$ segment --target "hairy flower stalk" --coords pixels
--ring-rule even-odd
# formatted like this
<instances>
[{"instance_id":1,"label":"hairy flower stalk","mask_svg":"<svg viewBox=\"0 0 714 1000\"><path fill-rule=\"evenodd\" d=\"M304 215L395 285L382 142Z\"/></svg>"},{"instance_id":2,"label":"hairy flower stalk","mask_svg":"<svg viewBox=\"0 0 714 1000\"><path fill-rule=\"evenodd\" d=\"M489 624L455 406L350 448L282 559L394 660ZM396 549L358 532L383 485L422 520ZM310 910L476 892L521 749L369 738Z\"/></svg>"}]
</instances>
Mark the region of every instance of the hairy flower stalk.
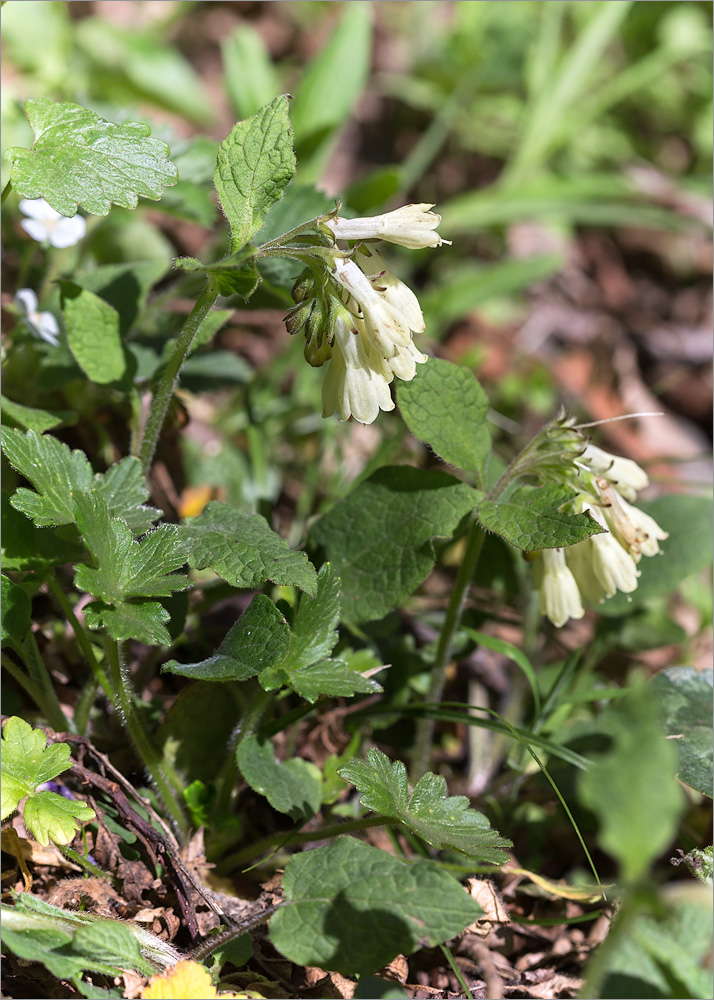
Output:
<instances>
[{"instance_id":1,"label":"hairy flower stalk","mask_svg":"<svg viewBox=\"0 0 714 1000\"><path fill-rule=\"evenodd\" d=\"M535 457L532 472L548 481L558 481L572 486L579 492L572 504L573 513L588 513L604 530L575 545L541 552L534 562L534 572L539 595L541 612L558 628L570 618L583 617L582 598L592 603L599 603L619 591L629 595L637 589L640 572L637 565L643 556L654 556L661 552L659 542L669 537L652 517L631 504L639 491L650 485L646 473L634 461L616 456L588 443L584 444L572 419L562 415L544 431L542 442L534 450Z\"/></svg>"},{"instance_id":2,"label":"hairy flower stalk","mask_svg":"<svg viewBox=\"0 0 714 1000\"><path fill-rule=\"evenodd\" d=\"M315 368L330 362L323 386L323 416L336 414L344 421L352 419L365 423L373 422L380 411L394 409L390 386L395 377L407 381L416 377L417 365L427 362L427 357L415 347L412 336L423 332L425 324L418 300L413 291L390 271L381 255L371 246L362 243L350 250L327 251L322 247L312 255L309 268L300 276L293 289L294 306L286 315L286 325L290 333L304 332L306 340L305 357ZM341 219L332 214L316 221L338 240L365 240L382 239L413 248L440 246L445 241L434 231L441 218L430 211L430 205L409 206L379 217L350 220Z\"/></svg>"}]
</instances>

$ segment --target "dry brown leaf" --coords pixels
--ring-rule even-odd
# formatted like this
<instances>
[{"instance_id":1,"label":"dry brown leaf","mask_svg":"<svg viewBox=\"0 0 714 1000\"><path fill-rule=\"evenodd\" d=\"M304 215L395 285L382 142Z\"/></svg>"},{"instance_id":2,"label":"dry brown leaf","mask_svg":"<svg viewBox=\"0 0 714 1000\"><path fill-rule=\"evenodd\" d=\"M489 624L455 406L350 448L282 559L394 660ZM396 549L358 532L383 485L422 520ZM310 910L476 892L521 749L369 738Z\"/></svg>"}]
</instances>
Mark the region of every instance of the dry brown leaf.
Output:
<instances>
[{"instance_id":1,"label":"dry brown leaf","mask_svg":"<svg viewBox=\"0 0 714 1000\"><path fill-rule=\"evenodd\" d=\"M464 933L474 934L480 937L487 937L496 927L510 924L510 919L502 900L493 882L486 879L468 878L464 884L471 897L484 909L484 915L467 928Z\"/></svg>"}]
</instances>

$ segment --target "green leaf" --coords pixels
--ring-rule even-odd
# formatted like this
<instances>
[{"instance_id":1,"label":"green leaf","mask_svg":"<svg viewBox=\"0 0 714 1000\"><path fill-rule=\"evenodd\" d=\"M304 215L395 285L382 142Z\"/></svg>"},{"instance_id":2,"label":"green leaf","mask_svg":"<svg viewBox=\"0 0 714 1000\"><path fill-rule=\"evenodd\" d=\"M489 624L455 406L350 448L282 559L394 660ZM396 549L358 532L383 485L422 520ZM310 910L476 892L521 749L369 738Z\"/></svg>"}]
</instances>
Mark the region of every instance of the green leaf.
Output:
<instances>
[{"instance_id":1,"label":"green leaf","mask_svg":"<svg viewBox=\"0 0 714 1000\"><path fill-rule=\"evenodd\" d=\"M288 684L307 701L314 702L321 695L350 696L356 692L369 693L382 691L380 685L353 669L342 660L328 658L338 639L337 627L340 615L340 582L329 563L325 563L318 573L316 597L312 598L305 594L301 596L290 636L290 645L284 656L271 667L266 668L260 675L260 683L267 692Z\"/></svg>"},{"instance_id":2,"label":"green leaf","mask_svg":"<svg viewBox=\"0 0 714 1000\"><path fill-rule=\"evenodd\" d=\"M18 643L22 643L31 625L31 600L27 593L3 574L1 578L2 621L0 628L0 637L3 641L10 640Z\"/></svg>"},{"instance_id":3,"label":"green leaf","mask_svg":"<svg viewBox=\"0 0 714 1000\"><path fill-rule=\"evenodd\" d=\"M623 881L633 882L645 876L651 864L671 843L686 805L683 793L675 778L677 757L673 742L664 738L655 693L637 679L627 697L605 710L600 725L612 738L613 744L607 753L599 755L593 767L579 775L578 791L581 802L597 816L600 825L599 842L602 847L619 862Z\"/></svg>"},{"instance_id":4,"label":"green leaf","mask_svg":"<svg viewBox=\"0 0 714 1000\"><path fill-rule=\"evenodd\" d=\"M486 422L489 405L486 395L472 372L468 369L434 357L412 382L399 382L398 401L401 413L410 431L420 440L428 444L441 459L457 468L472 472L483 486L486 464L490 451L490 436Z\"/></svg>"},{"instance_id":5,"label":"green leaf","mask_svg":"<svg viewBox=\"0 0 714 1000\"><path fill-rule=\"evenodd\" d=\"M2 732L2 805L0 818L4 819L15 809L22 798L35 792L37 786L58 776L70 767L70 748L67 744L57 743L47 747L47 738L40 730L34 729L22 719L13 716L6 722Z\"/></svg>"},{"instance_id":6,"label":"green leaf","mask_svg":"<svg viewBox=\"0 0 714 1000\"><path fill-rule=\"evenodd\" d=\"M380 684L351 667L342 659L329 658L290 673L289 684L303 699L314 703L320 696L341 697L349 697L357 693L378 693L383 690ZM261 674L260 683L267 690L271 690Z\"/></svg>"},{"instance_id":7,"label":"green leaf","mask_svg":"<svg viewBox=\"0 0 714 1000\"><path fill-rule=\"evenodd\" d=\"M394 982L382 979L376 976L360 976L359 981L353 994L353 1000L409 1000L409 996L401 986Z\"/></svg>"},{"instance_id":8,"label":"green leaf","mask_svg":"<svg viewBox=\"0 0 714 1000\"><path fill-rule=\"evenodd\" d=\"M183 687L169 709L157 733L156 742L164 748L164 752L188 784L198 780L206 786L213 782L221 767L225 762L228 743L243 703L233 690L216 683L197 681ZM211 719L211 739L206 741L204 728L206 719Z\"/></svg>"},{"instance_id":9,"label":"green leaf","mask_svg":"<svg viewBox=\"0 0 714 1000\"><path fill-rule=\"evenodd\" d=\"M77 823L88 822L96 816L94 810L81 801L69 800L53 791L45 790L29 796L23 811L23 818L29 832L42 846L47 846L51 841L57 844L69 844L77 832Z\"/></svg>"},{"instance_id":10,"label":"green leaf","mask_svg":"<svg viewBox=\"0 0 714 1000\"><path fill-rule=\"evenodd\" d=\"M224 68L226 90L237 117L246 118L256 113L279 93L280 85L274 65L260 33L249 23L244 22L236 25L229 37L221 42L221 50Z\"/></svg>"},{"instance_id":11,"label":"green leaf","mask_svg":"<svg viewBox=\"0 0 714 1000\"><path fill-rule=\"evenodd\" d=\"M81 288L98 296L119 314L119 329L122 337L128 332L146 303L150 289L163 277L167 270L166 263L162 260L140 260L125 263L111 264L97 267L82 275L73 278L74 283Z\"/></svg>"},{"instance_id":12,"label":"green leaf","mask_svg":"<svg viewBox=\"0 0 714 1000\"><path fill-rule=\"evenodd\" d=\"M12 506L32 519L37 527L73 523L75 519L72 491L88 490L92 487L93 476L90 464L85 454L78 450L70 451L67 445L50 436L41 436L30 429L24 434L18 430L3 430L2 448L11 465L34 485L39 492L35 493L25 488L18 489L11 499Z\"/></svg>"},{"instance_id":13,"label":"green leaf","mask_svg":"<svg viewBox=\"0 0 714 1000\"><path fill-rule=\"evenodd\" d=\"M36 493L21 487L10 500L12 506L33 519L36 526L59 525L76 522L76 514L73 494L95 490L104 500L111 515L121 517L135 533L144 533L162 512L143 503L150 495L139 460L128 456L109 468L106 473L94 475L85 454L78 450L70 451L69 447L52 436L41 436L31 430L24 434L17 430L12 429L3 431L2 445L9 462L40 491Z\"/></svg>"},{"instance_id":14,"label":"green leaf","mask_svg":"<svg viewBox=\"0 0 714 1000\"><path fill-rule=\"evenodd\" d=\"M197 136L176 145L172 148L173 160L179 172L179 182L170 189L166 190L157 208L172 216L192 222L207 228L213 228L218 218L218 212L213 193L212 176L216 164L218 144L215 140L206 136Z\"/></svg>"},{"instance_id":15,"label":"green leaf","mask_svg":"<svg viewBox=\"0 0 714 1000\"><path fill-rule=\"evenodd\" d=\"M101 80L102 94L108 96L112 92L117 105L125 107L142 106L148 103L172 110L183 118L201 124L212 121L215 115L215 103L209 99L202 79L176 45L163 42L159 36L164 34L163 28L146 25L139 31L134 23L124 27L100 16L88 16L73 24L73 36L83 53L94 65L94 78Z\"/></svg>"},{"instance_id":16,"label":"green leaf","mask_svg":"<svg viewBox=\"0 0 714 1000\"><path fill-rule=\"evenodd\" d=\"M87 604L83 609L88 627L92 629L106 628L110 636L119 641L132 638L149 645L171 645L171 636L164 623L170 620L170 615L160 603L153 601L140 601L122 602L113 607L98 601Z\"/></svg>"},{"instance_id":17,"label":"green leaf","mask_svg":"<svg viewBox=\"0 0 714 1000\"><path fill-rule=\"evenodd\" d=\"M616 920L599 957L596 990L592 995L610 1000L623 997L662 998L685 997L707 998L712 996L712 975L708 957L711 953L712 927L711 890L698 884L680 882L667 885L657 898L650 900L640 898L640 912L634 912L631 899L625 921Z\"/></svg>"},{"instance_id":18,"label":"green leaf","mask_svg":"<svg viewBox=\"0 0 714 1000\"><path fill-rule=\"evenodd\" d=\"M10 495L2 490L1 509L2 566L8 570L42 570L48 567L58 566L81 559L84 553L83 546L77 541L70 540L60 537L68 529L36 528L26 516L12 506ZM75 534L74 529L69 530Z\"/></svg>"},{"instance_id":19,"label":"green leaf","mask_svg":"<svg viewBox=\"0 0 714 1000\"><path fill-rule=\"evenodd\" d=\"M145 975L151 975L175 962L177 954L172 947L134 924L61 909L50 904L29 893L15 895L14 906L2 905L2 929L3 945L10 948L18 957L29 962L40 962L55 976L62 979L77 979L86 971L112 976L119 975L125 969L134 969ZM87 996L112 996L111 991L93 992L89 984L81 982L82 993ZM139 955L128 941L129 936L138 944Z\"/></svg>"},{"instance_id":20,"label":"green leaf","mask_svg":"<svg viewBox=\"0 0 714 1000\"><path fill-rule=\"evenodd\" d=\"M56 743L47 748L47 737L18 717L12 717L6 722L2 735L2 820L17 808L21 799L28 795L23 812L23 818L29 832L44 847L52 840L56 843L65 844L72 840L77 830L76 818L83 822L94 818L95 812L82 801L68 800L53 791L37 791L38 786L53 779L70 767L70 748L66 744Z\"/></svg>"},{"instance_id":21,"label":"green leaf","mask_svg":"<svg viewBox=\"0 0 714 1000\"><path fill-rule=\"evenodd\" d=\"M620 615L629 613L633 607L656 597L669 596L681 580L712 564L712 500L706 497L675 494L661 497L651 502L636 505L653 517L660 526L669 533L669 538L661 542L662 555L642 559L638 565L640 572L637 589L632 595L618 594L598 606L598 612L607 615Z\"/></svg>"},{"instance_id":22,"label":"green leaf","mask_svg":"<svg viewBox=\"0 0 714 1000\"><path fill-rule=\"evenodd\" d=\"M154 969L142 956L138 940L125 925L118 921L107 920L76 928L71 949L85 958L102 962L110 961L122 968L139 970L145 975L151 975Z\"/></svg>"},{"instance_id":23,"label":"green leaf","mask_svg":"<svg viewBox=\"0 0 714 1000\"><path fill-rule=\"evenodd\" d=\"M575 544L594 534L600 533L604 530L588 513L573 515L560 511L576 495L569 487L553 484L538 487L522 486L504 500L483 500L477 507L478 519L486 530L493 532L515 547L527 551L532 551Z\"/></svg>"},{"instance_id":24,"label":"green leaf","mask_svg":"<svg viewBox=\"0 0 714 1000\"><path fill-rule=\"evenodd\" d=\"M230 584L242 588L254 588L269 580L278 585L295 586L313 596L316 591L316 571L304 553L291 550L285 541L272 531L262 516L248 513L236 506L218 502L209 502L199 516L185 520L179 529L190 565L197 569L210 568Z\"/></svg>"},{"instance_id":25,"label":"green leaf","mask_svg":"<svg viewBox=\"0 0 714 1000\"><path fill-rule=\"evenodd\" d=\"M407 466L393 466L380 469L361 484L316 523L310 531L311 544L322 547L341 578L343 619L355 623L382 617L409 597L431 571L435 557L431 539L437 537L450 537L464 517L472 511L482 494L442 471L417 469Z\"/></svg>"},{"instance_id":26,"label":"green leaf","mask_svg":"<svg viewBox=\"0 0 714 1000\"><path fill-rule=\"evenodd\" d=\"M481 908L454 879L433 862L425 860L407 863L350 837L340 837L331 845L294 856L287 863L282 885L288 904L274 915L270 923L270 938L275 947L290 960L300 965L313 965L348 975L371 972L387 964L398 954L408 955L421 945L434 946L455 936L482 914Z\"/></svg>"},{"instance_id":27,"label":"green leaf","mask_svg":"<svg viewBox=\"0 0 714 1000\"><path fill-rule=\"evenodd\" d=\"M95 477L94 489L106 502L110 515L124 519L134 534L142 534L150 530L154 521L161 515L161 511L144 503L149 498L149 491L139 458L128 456L109 468L106 472Z\"/></svg>"},{"instance_id":28,"label":"green leaf","mask_svg":"<svg viewBox=\"0 0 714 1000\"><path fill-rule=\"evenodd\" d=\"M711 798L714 779L714 769L712 745L712 669L700 670L690 667L674 667L658 673L650 682L663 711L665 731L674 744L679 758L678 777L685 783L699 792Z\"/></svg>"},{"instance_id":29,"label":"green leaf","mask_svg":"<svg viewBox=\"0 0 714 1000\"><path fill-rule=\"evenodd\" d=\"M55 427L75 424L78 416L75 411L49 411L25 406L12 401L0 395L0 403L2 410L3 423L13 427L20 427L42 433Z\"/></svg>"},{"instance_id":30,"label":"green leaf","mask_svg":"<svg viewBox=\"0 0 714 1000\"><path fill-rule=\"evenodd\" d=\"M245 300L250 298L262 279L253 261L238 254L212 264L205 264L195 258L187 257L177 258L174 265L178 269L191 272L199 271L206 274L213 278L220 294L227 297L236 294Z\"/></svg>"},{"instance_id":31,"label":"green leaf","mask_svg":"<svg viewBox=\"0 0 714 1000\"><path fill-rule=\"evenodd\" d=\"M366 84L370 72L371 54L372 14L369 6L364 4L347 4L342 9L342 16L339 24L329 40L309 64L299 83L291 113L298 147L301 177L313 180L319 177L330 149L332 139L337 130L347 121Z\"/></svg>"},{"instance_id":32,"label":"green leaf","mask_svg":"<svg viewBox=\"0 0 714 1000\"><path fill-rule=\"evenodd\" d=\"M88 548L98 564L97 569L82 565L76 568L75 583L77 587L109 604L119 603L128 598L166 596L177 590L185 589L188 581L184 575L172 572L185 563L185 555L177 526L164 524L147 533L141 541L135 540L125 520L111 516L105 500L96 492L86 492L75 495L77 525Z\"/></svg>"},{"instance_id":33,"label":"green leaf","mask_svg":"<svg viewBox=\"0 0 714 1000\"><path fill-rule=\"evenodd\" d=\"M120 321L118 312L98 296L70 282L61 282L63 316L66 328L68 345L77 363L91 381L97 384L106 384L120 380L126 371L126 358L120 335Z\"/></svg>"},{"instance_id":34,"label":"green leaf","mask_svg":"<svg viewBox=\"0 0 714 1000\"><path fill-rule=\"evenodd\" d=\"M486 817L469 807L469 800L464 796L447 797L446 781L443 776L427 773L419 781L411 794L408 785L405 765L400 761L391 762L380 750L372 748L367 751L366 761L354 759L337 770L340 777L352 783L360 791L362 804L372 810L403 823L427 842L440 849L453 849L492 864L504 864L509 858L507 850L512 844L491 828Z\"/></svg>"},{"instance_id":35,"label":"green leaf","mask_svg":"<svg viewBox=\"0 0 714 1000\"><path fill-rule=\"evenodd\" d=\"M269 740L253 735L241 741L237 749L237 763L245 779L253 790L266 797L271 806L278 811L288 815L297 822L304 822L318 812L322 803L322 784L321 771L312 763L298 757L281 763L276 760L274 750Z\"/></svg>"},{"instance_id":36,"label":"green leaf","mask_svg":"<svg viewBox=\"0 0 714 1000\"><path fill-rule=\"evenodd\" d=\"M80 206L96 215L107 215L112 204L131 209L136 208L139 196L155 200L160 199L163 188L177 182L177 169L168 159L168 147L162 140L149 138L150 130L147 125L129 122L119 125L106 122L91 111L71 103L56 103L41 97L26 101L25 112L35 135L35 142L31 149L11 148L3 155L13 163L11 179L14 189L23 197L29 199L43 198L59 213L72 217Z\"/></svg>"},{"instance_id":37,"label":"green leaf","mask_svg":"<svg viewBox=\"0 0 714 1000\"><path fill-rule=\"evenodd\" d=\"M260 673L264 668L269 667L282 658L288 647L290 631L284 618L266 595L256 595L242 616L231 628L215 654L206 660L187 664L172 660L163 665L162 671L207 681L243 681Z\"/></svg>"},{"instance_id":38,"label":"green leaf","mask_svg":"<svg viewBox=\"0 0 714 1000\"><path fill-rule=\"evenodd\" d=\"M281 95L252 117L236 124L219 149L214 184L231 232L231 253L235 253L248 243L262 225L264 217L270 207L282 197L283 191L295 172L295 156L292 146L292 130L288 116L288 96Z\"/></svg>"}]
</instances>

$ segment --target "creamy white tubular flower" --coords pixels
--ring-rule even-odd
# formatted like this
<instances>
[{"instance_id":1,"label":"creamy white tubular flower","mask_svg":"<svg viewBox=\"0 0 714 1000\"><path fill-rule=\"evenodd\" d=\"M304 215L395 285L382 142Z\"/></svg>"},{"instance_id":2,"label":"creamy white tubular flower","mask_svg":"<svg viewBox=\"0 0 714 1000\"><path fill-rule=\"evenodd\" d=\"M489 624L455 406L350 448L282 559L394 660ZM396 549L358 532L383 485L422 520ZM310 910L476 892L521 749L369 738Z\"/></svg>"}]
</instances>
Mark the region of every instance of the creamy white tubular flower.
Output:
<instances>
[{"instance_id":1,"label":"creamy white tubular flower","mask_svg":"<svg viewBox=\"0 0 714 1000\"><path fill-rule=\"evenodd\" d=\"M605 597L605 591L595 574L593 562L594 553L591 538L587 538L583 542L568 546L565 550L566 561L573 574L582 597L594 605L601 603Z\"/></svg>"},{"instance_id":2,"label":"creamy white tubular flower","mask_svg":"<svg viewBox=\"0 0 714 1000\"><path fill-rule=\"evenodd\" d=\"M53 313L38 311L38 300L34 291L28 288L18 289L15 298L15 302L27 325L34 334L53 346L57 346L59 341L59 325Z\"/></svg>"},{"instance_id":3,"label":"creamy white tubular flower","mask_svg":"<svg viewBox=\"0 0 714 1000\"><path fill-rule=\"evenodd\" d=\"M597 485L603 505L603 511L608 524L621 543L637 562L642 555L653 556L661 552L658 542L669 537L652 517L632 505L622 498L618 490L614 488L605 479L597 479Z\"/></svg>"},{"instance_id":4,"label":"creamy white tubular flower","mask_svg":"<svg viewBox=\"0 0 714 1000\"><path fill-rule=\"evenodd\" d=\"M377 251L361 247L355 253L355 260L367 276L375 289L389 305L393 311L404 319L413 333L422 333L425 327L423 316L417 296L405 283L401 281L387 268L383 258Z\"/></svg>"},{"instance_id":5,"label":"creamy white tubular flower","mask_svg":"<svg viewBox=\"0 0 714 1000\"><path fill-rule=\"evenodd\" d=\"M588 541L592 543L592 563L595 576L605 592L605 597L611 597L619 590L625 593L630 593L637 589L639 573L634 559L618 541L612 533L608 532L590 536ZM592 517L607 529L606 521L601 511L586 504L584 508L590 510Z\"/></svg>"},{"instance_id":6,"label":"creamy white tubular flower","mask_svg":"<svg viewBox=\"0 0 714 1000\"><path fill-rule=\"evenodd\" d=\"M413 249L421 249L429 247L438 247L451 242L442 239L435 231L441 220L441 216L429 210L434 206L430 204L411 204L380 216L349 219L337 217L327 220L326 224L332 231L337 239L356 240L379 239Z\"/></svg>"},{"instance_id":7,"label":"creamy white tubular flower","mask_svg":"<svg viewBox=\"0 0 714 1000\"><path fill-rule=\"evenodd\" d=\"M21 227L35 240L39 242L47 242L54 247L62 249L74 246L84 237L86 230L86 221L81 215L77 214L71 218L64 216L51 207L43 198L30 200L24 199L20 201L19 206L20 210L27 218L21 221Z\"/></svg>"},{"instance_id":8,"label":"creamy white tubular flower","mask_svg":"<svg viewBox=\"0 0 714 1000\"><path fill-rule=\"evenodd\" d=\"M614 484L622 496L631 501L635 500L637 492L646 488L649 484L649 479L645 471L633 460L615 456L589 443L578 460L593 472L605 478Z\"/></svg>"},{"instance_id":9,"label":"creamy white tubular flower","mask_svg":"<svg viewBox=\"0 0 714 1000\"><path fill-rule=\"evenodd\" d=\"M398 348L405 347L411 342L411 331L407 320L394 310L379 292L375 290L370 281L355 262L337 258L335 262L334 277L346 289L362 310L366 327L372 341L384 358L388 359L394 356Z\"/></svg>"},{"instance_id":10,"label":"creamy white tubular flower","mask_svg":"<svg viewBox=\"0 0 714 1000\"><path fill-rule=\"evenodd\" d=\"M578 586L572 572L567 565L563 548L544 549L541 553L543 564L542 582L539 589L541 614L545 616L558 628L562 627L570 618L579 619L585 615Z\"/></svg>"},{"instance_id":11,"label":"creamy white tubular flower","mask_svg":"<svg viewBox=\"0 0 714 1000\"><path fill-rule=\"evenodd\" d=\"M351 417L365 424L373 423L380 410L393 410L394 406L389 387L393 375L382 368L382 359L373 357L363 333L358 329L355 333L340 317L335 324L335 337L328 369L323 384L323 416L327 417L337 412L341 421L346 421Z\"/></svg>"},{"instance_id":12,"label":"creamy white tubular flower","mask_svg":"<svg viewBox=\"0 0 714 1000\"><path fill-rule=\"evenodd\" d=\"M419 352L414 344L411 340L406 347L398 349L393 357L383 362L389 369L389 370L400 379L406 381L412 380L416 374L416 365L428 362L428 356Z\"/></svg>"}]
</instances>

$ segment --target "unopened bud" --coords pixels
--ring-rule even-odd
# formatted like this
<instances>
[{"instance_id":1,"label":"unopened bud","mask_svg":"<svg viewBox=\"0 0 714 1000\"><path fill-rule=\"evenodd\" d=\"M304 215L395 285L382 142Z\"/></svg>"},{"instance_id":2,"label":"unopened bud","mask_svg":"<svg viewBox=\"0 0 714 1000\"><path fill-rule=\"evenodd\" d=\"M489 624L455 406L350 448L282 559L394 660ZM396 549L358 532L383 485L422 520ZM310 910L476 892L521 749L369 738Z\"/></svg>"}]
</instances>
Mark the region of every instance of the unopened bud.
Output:
<instances>
[{"instance_id":1,"label":"unopened bud","mask_svg":"<svg viewBox=\"0 0 714 1000\"><path fill-rule=\"evenodd\" d=\"M316 341L307 342L304 349L304 356L307 362L313 367L320 367L331 358L331 345L325 340L322 344L318 345Z\"/></svg>"}]
</instances>

